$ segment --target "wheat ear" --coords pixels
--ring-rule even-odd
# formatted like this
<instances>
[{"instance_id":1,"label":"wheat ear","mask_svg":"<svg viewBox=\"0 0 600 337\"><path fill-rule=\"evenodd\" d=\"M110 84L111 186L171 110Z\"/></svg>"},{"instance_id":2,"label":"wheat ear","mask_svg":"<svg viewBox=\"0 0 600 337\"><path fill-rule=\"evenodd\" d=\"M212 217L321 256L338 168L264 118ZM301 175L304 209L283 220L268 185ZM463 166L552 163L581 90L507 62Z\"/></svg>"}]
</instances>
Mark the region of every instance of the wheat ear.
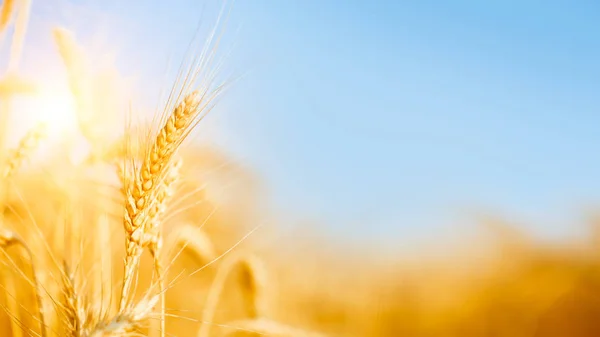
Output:
<instances>
[{"instance_id":1,"label":"wheat ear","mask_svg":"<svg viewBox=\"0 0 600 337\"><path fill-rule=\"evenodd\" d=\"M63 261L62 286L63 294L65 301L63 308L65 319L65 324L68 331L68 336L73 337L78 337L82 336L85 328L85 323L86 319L85 315L85 311L83 307L78 293L75 286L74 275L70 272L66 261Z\"/></svg>"},{"instance_id":2,"label":"wheat ear","mask_svg":"<svg viewBox=\"0 0 600 337\"><path fill-rule=\"evenodd\" d=\"M14 232L4 229L0 230L0 248L5 249L13 245L19 245L24 248L28 255L30 262L32 277L32 283L36 296L36 300L38 308L38 318L39 320L41 337L46 337L46 331L45 316L43 311L43 307L44 308L40 292L39 282L37 278L36 270L32 252L22 239L17 236ZM13 329L15 326L13 324Z\"/></svg>"},{"instance_id":3,"label":"wheat ear","mask_svg":"<svg viewBox=\"0 0 600 337\"><path fill-rule=\"evenodd\" d=\"M256 306L256 302L263 303L264 300L260 297L264 294L255 292L264 288L264 284L259 284L265 281L265 271L255 258L250 258L245 256L231 255L220 264L215 277L209 291L202 316L202 323L197 337L209 337L213 319L219 302L222 291L229 275L235 268L239 268L244 276L242 284L243 289L246 294L246 308L250 307L252 318L256 318L261 308ZM249 300L255 303L249 303L248 300ZM251 291L251 295L246 293Z\"/></svg>"},{"instance_id":4,"label":"wheat ear","mask_svg":"<svg viewBox=\"0 0 600 337\"><path fill-rule=\"evenodd\" d=\"M141 168L133 176L133 181L124 184L126 197L124 224L126 235L126 254L124 279L121 296L120 309L124 308L128 302L128 298L143 249L152 243L151 227L152 213L156 211L157 199L162 183L166 177L169 165L178 147L189 133L202 109L200 107L201 99L198 92L194 92L184 98L182 102L176 107L160 130L155 140L145 154Z\"/></svg>"},{"instance_id":5,"label":"wheat ear","mask_svg":"<svg viewBox=\"0 0 600 337\"><path fill-rule=\"evenodd\" d=\"M12 150L8 158L3 174L4 178L9 178L15 173L23 162L25 160L30 156L33 151L37 149L42 139L46 137L46 125L42 123L39 123L24 136L20 141L18 146Z\"/></svg>"},{"instance_id":6,"label":"wheat ear","mask_svg":"<svg viewBox=\"0 0 600 337\"><path fill-rule=\"evenodd\" d=\"M267 279L266 270L263 261L254 256L247 256L239 262L239 268L241 272L240 287L241 285L244 294L246 311L249 318L255 319L264 316L266 312L266 293L265 295Z\"/></svg>"},{"instance_id":7,"label":"wheat ear","mask_svg":"<svg viewBox=\"0 0 600 337\"><path fill-rule=\"evenodd\" d=\"M199 265L204 265L217 258L216 250L212 242L205 232L196 226L187 224L176 227L173 232L168 238L170 246L177 247L190 253Z\"/></svg>"}]
</instances>

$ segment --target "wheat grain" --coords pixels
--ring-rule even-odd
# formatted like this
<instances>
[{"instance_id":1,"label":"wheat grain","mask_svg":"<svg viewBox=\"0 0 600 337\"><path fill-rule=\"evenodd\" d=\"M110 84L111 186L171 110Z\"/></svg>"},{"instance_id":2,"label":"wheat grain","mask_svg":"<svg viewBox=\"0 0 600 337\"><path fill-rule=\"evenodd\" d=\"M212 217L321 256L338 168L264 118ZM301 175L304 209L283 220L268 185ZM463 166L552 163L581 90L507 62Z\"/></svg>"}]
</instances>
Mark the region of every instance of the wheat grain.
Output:
<instances>
[{"instance_id":1,"label":"wheat grain","mask_svg":"<svg viewBox=\"0 0 600 337\"><path fill-rule=\"evenodd\" d=\"M0 247L5 248L6 248L16 243L18 243L19 240L13 232L5 229L0 229Z\"/></svg>"},{"instance_id":2,"label":"wheat grain","mask_svg":"<svg viewBox=\"0 0 600 337\"><path fill-rule=\"evenodd\" d=\"M62 288L65 301L63 308L64 315L68 336L75 337L79 337L83 334L85 322L85 317L80 298L75 286L74 275L69 272L69 269L65 261L63 263L62 284L63 288Z\"/></svg>"},{"instance_id":3,"label":"wheat grain","mask_svg":"<svg viewBox=\"0 0 600 337\"><path fill-rule=\"evenodd\" d=\"M166 211L168 203L174 192L175 184L179 176L179 171L182 164L181 159L175 161L167 168L165 177L162 182L160 182L156 192L156 200L152 208L149 213L148 227L145 230L146 232L149 251L156 260L162 247L162 237L160 233L160 225L162 218Z\"/></svg>"}]
</instances>

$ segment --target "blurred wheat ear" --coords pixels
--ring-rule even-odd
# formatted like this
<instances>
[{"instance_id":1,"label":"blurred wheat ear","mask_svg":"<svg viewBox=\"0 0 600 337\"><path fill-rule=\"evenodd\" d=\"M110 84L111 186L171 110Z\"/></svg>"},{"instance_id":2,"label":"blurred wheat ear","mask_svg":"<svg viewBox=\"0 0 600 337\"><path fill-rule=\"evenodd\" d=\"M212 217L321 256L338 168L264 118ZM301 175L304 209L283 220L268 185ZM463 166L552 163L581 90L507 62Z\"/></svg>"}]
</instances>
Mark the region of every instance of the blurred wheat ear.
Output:
<instances>
[{"instance_id":1,"label":"blurred wheat ear","mask_svg":"<svg viewBox=\"0 0 600 337\"><path fill-rule=\"evenodd\" d=\"M210 238L199 228L189 224L185 224L174 228L171 235L167 239L171 251L174 251L174 259L183 251L188 252L193 258L199 266L204 266L217 258L216 250ZM176 249L180 249L179 250L175 252Z\"/></svg>"},{"instance_id":2,"label":"blurred wheat ear","mask_svg":"<svg viewBox=\"0 0 600 337\"><path fill-rule=\"evenodd\" d=\"M46 136L46 124L40 123L26 133L25 135L21 140L16 148L10 151L7 163L6 162L3 177L7 178L11 177L31 154L38 147L40 143Z\"/></svg>"},{"instance_id":3,"label":"blurred wheat ear","mask_svg":"<svg viewBox=\"0 0 600 337\"><path fill-rule=\"evenodd\" d=\"M243 290L246 310L251 318L256 318L263 313L265 300L265 296L264 292L266 279L265 274L264 265L258 261L255 257L250 258L239 254L233 254L225 257L219 266L211 287L208 294L201 320L202 324L197 337L206 337L210 336L210 329L213 322L214 316L219 303L224 286L231 272L235 270L240 271L242 276L238 283Z\"/></svg>"}]
</instances>

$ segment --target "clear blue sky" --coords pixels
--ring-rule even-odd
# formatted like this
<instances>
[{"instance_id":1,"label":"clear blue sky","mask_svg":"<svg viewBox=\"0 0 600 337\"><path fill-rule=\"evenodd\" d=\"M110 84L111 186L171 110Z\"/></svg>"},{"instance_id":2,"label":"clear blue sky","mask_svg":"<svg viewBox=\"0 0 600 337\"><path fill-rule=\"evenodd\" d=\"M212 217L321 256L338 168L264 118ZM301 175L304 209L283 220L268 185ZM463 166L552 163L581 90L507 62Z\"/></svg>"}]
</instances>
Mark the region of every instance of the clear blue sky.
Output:
<instances>
[{"instance_id":1,"label":"clear blue sky","mask_svg":"<svg viewBox=\"0 0 600 337\"><path fill-rule=\"evenodd\" d=\"M292 218L321 220L333 233L349 232L353 237L390 237L407 238L451 230L452 226L466 218L466 211L480 206L532 222L530 229L542 235L561 236L571 232L585 208L600 204L600 2L594 1L440 1L236 0L224 39L228 48L235 44L225 67L248 75L231 90L213 121L219 131L214 140L258 171L268 185L275 210ZM157 90L170 49L175 59L181 56L202 16L213 20L219 1L104 1L100 2L63 0L56 3L92 12L99 10L112 20L103 27L123 56L120 65L145 77L143 90ZM34 15L71 22L76 30L90 29L89 18L73 19L73 13L34 0Z\"/></svg>"}]
</instances>

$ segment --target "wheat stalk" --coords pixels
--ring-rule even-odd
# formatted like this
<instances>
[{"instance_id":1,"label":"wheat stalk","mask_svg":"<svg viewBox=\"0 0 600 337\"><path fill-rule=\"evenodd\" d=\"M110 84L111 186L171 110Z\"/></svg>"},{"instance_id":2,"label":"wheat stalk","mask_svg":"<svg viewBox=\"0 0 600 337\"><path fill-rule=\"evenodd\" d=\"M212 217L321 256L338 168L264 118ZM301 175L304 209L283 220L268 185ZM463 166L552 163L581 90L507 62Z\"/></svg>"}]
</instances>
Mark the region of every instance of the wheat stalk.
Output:
<instances>
[{"instance_id":1,"label":"wheat stalk","mask_svg":"<svg viewBox=\"0 0 600 337\"><path fill-rule=\"evenodd\" d=\"M88 333L83 337L99 337L108 336L115 337L136 336L140 335L134 331L142 327L143 327L143 322L147 320L156 305L158 301L158 296L154 296L144 299L134 306L122 309L118 315L107 321L101 321Z\"/></svg>"},{"instance_id":2,"label":"wheat stalk","mask_svg":"<svg viewBox=\"0 0 600 337\"><path fill-rule=\"evenodd\" d=\"M9 247L15 245L19 245L24 248L27 253L30 262L32 277L31 281L36 295L36 300L38 308L38 316L40 328L41 337L46 337L46 328L43 302L41 297L40 290L39 282L37 278L36 270L32 252L25 242L20 238L13 232L5 229L0 229L0 248L5 249ZM18 328L14 323L13 325L13 332Z\"/></svg>"},{"instance_id":3,"label":"wheat stalk","mask_svg":"<svg viewBox=\"0 0 600 337\"><path fill-rule=\"evenodd\" d=\"M5 283L4 287L7 294L6 298L7 304L6 304L8 311L12 313L15 317L10 320L11 328L14 337L22 336L21 328L17 325L19 310L17 303L17 299L9 294L8 289L12 289L14 294L16 295L16 286L14 281L11 277L7 275L6 279L2 281ZM14 233L5 229L0 228L0 246L3 250L17 243L18 240Z\"/></svg>"},{"instance_id":4,"label":"wheat stalk","mask_svg":"<svg viewBox=\"0 0 600 337\"><path fill-rule=\"evenodd\" d=\"M20 7L17 12L16 23L15 21L14 29L13 38L11 46L10 55L8 66L8 73L16 72L21 58L21 55L27 29L29 18L31 4L31 0L20 0Z\"/></svg>"},{"instance_id":5,"label":"wheat stalk","mask_svg":"<svg viewBox=\"0 0 600 337\"><path fill-rule=\"evenodd\" d=\"M78 44L73 34L69 30L59 27L53 30L53 35L54 41L67 72L69 88L74 97L77 110L77 124L80 132L88 141L91 146L91 151L90 155L95 158L104 146L104 142L99 139L99 134L94 116L94 96L98 94L94 92L91 75L89 70L86 66L86 58L81 48Z\"/></svg>"},{"instance_id":6,"label":"wheat stalk","mask_svg":"<svg viewBox=\"0 0 600 337\"><path fill-rule=\"evenodd\" d=\"M153 259L154 269L159 287L160 299L160 327L161 335L165 330L165 321L164 317L165 311L165 296L163 268L160 259L162 248L162 236L160 232L160 225L164 213L166 212L167 204L173 194L174 185L179 176L179 172L182 164L181 158L173 162L168 169L165 177L161 185L158 189L154 210L150 213L149 227L146 231L149 236L148 241L148 249Z\"/></svg>"}]
</instances>

